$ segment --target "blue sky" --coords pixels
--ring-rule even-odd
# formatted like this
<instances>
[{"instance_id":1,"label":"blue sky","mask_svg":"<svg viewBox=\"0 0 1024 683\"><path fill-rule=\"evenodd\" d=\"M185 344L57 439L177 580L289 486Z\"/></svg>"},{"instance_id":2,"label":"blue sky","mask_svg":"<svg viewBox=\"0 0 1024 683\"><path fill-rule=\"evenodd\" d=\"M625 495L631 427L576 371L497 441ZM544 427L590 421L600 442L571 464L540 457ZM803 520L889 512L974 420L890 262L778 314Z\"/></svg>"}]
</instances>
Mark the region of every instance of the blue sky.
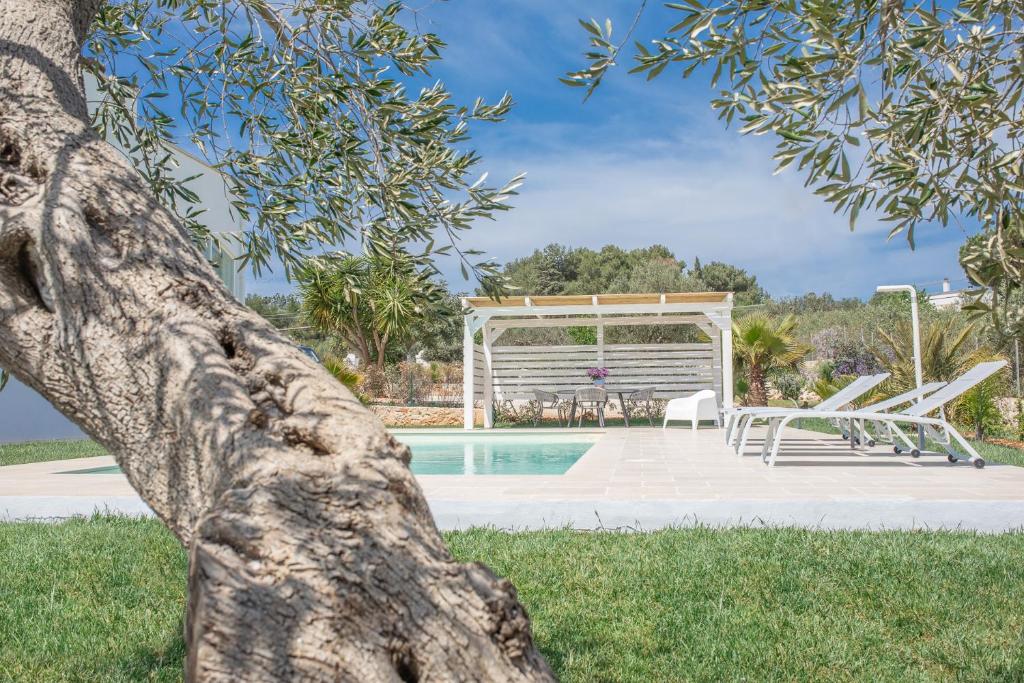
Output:
<instances>
[{"instance_id":1,"label":"blue sky","mask_svg":"<svg viewBox=\"0 0 1024 683\"><path fill-rule=\"evenodd\" d=\"M492 222L481 222L464 237L463 245L484 250L500 262L523 256L550 242L595 248L612 243L627 249L662 242L687 262L723 260L749 269L774 297L826 291L842 296L869 296L877 284L911 282L935 291L945 276L957 287L965 284L956 251L967 235L959 228L921 228L914 252L901 237L887 242L888 227L863 217L852 234L845 220L809 191L795 171L773 176L771 137L745 137L725 128L710 108L711 91L704 75L685 81L668 70L650 83L621 69L613 73L589 101L583 104L580 90L561 85L556 78L581 65L586 41L577 17L611 18L620 35L631 22L638 3L628 0L597 2L590 0L424 0L415 7L420 28L438 33L450 46L433 74L447 85L458 101L469 103L479 95L494 102L507 90L517 103L506 122L474 127L473 142L493 183L526 171L527 179L511 210ZM648 40L676 20L675 13L654 2L648 7L634 36ZM279 272L249 281L249 292L263 294L291 290ZM470 290L454 261L438 264L454 290Z\"/></svg>"}]
</instances>

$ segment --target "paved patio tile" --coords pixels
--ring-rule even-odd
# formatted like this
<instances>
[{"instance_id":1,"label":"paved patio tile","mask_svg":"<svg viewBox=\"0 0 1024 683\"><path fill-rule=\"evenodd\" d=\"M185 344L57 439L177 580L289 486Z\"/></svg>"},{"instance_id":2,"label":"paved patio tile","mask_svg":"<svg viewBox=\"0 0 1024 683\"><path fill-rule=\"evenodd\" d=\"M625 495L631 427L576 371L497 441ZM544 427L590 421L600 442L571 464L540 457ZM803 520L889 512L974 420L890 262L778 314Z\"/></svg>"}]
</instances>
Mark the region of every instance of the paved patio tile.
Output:
<instances>
[{"instance_id":1,"label":"paved patio tile","mask_svg":"<svg viewBox=\"0 0 1024 683\"><path fill-rule=\"evenodd\" d=\"M654 428L608 429L582 458L562 476L430 475L417 477L437 518L446 524L493 523L514 525L556 519L585 525L598 514L620 520L643 519L646 525L677 523L681 520L738 523L754 519L803 524L851 528L916 524L915 520L996 530L1024 526L1024 468L991 464L981 471L965 464L949 464L943 456L926 455L918 460L895 454L883 443L869 450L850 451L847 442L797 430L786 432L799 440L787 441L774 469L761 463L759 443L751 442L742 458L724 443L722 431ZM111 457L0 467L0 519L35 509L45 501L56 511L83 510L99 501L138 501L122 475L88 475L59 473L113 464ZM135 502L125 509L139 509Z\"/></svg>"}]
</instances>

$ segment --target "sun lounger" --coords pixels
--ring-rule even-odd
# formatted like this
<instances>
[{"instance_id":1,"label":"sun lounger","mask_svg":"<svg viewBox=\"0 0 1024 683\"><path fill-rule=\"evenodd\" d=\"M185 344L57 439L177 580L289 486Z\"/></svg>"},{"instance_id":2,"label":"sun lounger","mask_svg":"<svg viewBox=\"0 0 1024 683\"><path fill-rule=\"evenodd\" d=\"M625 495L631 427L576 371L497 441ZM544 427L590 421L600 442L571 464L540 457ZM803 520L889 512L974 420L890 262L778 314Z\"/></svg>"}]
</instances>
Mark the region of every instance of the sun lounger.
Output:
<instances>
[{"instance_id":1,"label":"sun lounger","mask_svg":"<svg viewBox=\"0 0 1024 683\"><path fill-rule=\"evenodd\" d=\"M831 396L823 400L811 409L816 410L832 410L839 409L872 389L889 377L888 372L879 374L859 376ZM726 436L726 443L732 445L738 445L737 437L740 431L741 423L748 423L762 415L767 415L789 411L782 407L755 406L757 407L739 407L725 410Z\"/></svg>"},{"instance_id":2,"label":"sun lounger","mask_svg":"<svg viewBox=\"0 0 1024 683\"><path fill-rule=\"evenodd\" d=\"M912 402L945 386L946 382L933 382L891 398L860 408L860 412L885 413L896 407ZM856 421L843 417L834 417L828 419L841 432L844 439L849 439L852 433L855 443L864 442L869 446L874 446L875 442L866 429L865 420ZM822 413L831 411L817 407L798 409L775 408L771 413L763 411L755 417L768 421L798 413L797 418L823 417ZM741 429L737 428L741 433L736 449L736 453L742 455L745 451L748 437L753 419L744 422ZM891 439L891 431L885 423L871 422L879 433L884 430ZM837 410L836 413L847 414L850 410ZM859 437L855 432L855 424L859 429Z\"/></svg>"},{"instance_id":3,"label":"sun lounger","mask_svg":"<svg viewBox=\"0 0 1024 683\"><path fill-rule=\"evenodd\" d=\"M926 384L919 388L915 388L893 397L864 407L858 410L879 413L889 412L893 409L905 404L911 403L932 393L945 386L946 382L939 381ZM869 446L875 446L875 440L866 428L866 424L871 424L876 427L876 433L880 438L885 431L885 436L891 441L893 436L885 423L863 421L857 421L860 435L854 435L855 444L864 443ZM840 430L844 439L848 439L853 431L852 426L846 426L849 421L841 418L834 418L829 421Z\"/></svg>"},{"instance_id":4,"label":"sun lounger","mask_svg":"<svg viewBox=\"0 0 1024 683\"><path fill-rule=\"evenodd\" d=\"M921 425L928 436L943 446L951 463L965 459L978 468L984 468L985 462L967 440L943 417L926 417L1005 367L1007 361L989 361L978 365L924 399L898 412L880 412L863 409L843 411L812 411L815 416L830 419L834 418L883 424L903 443L914 457L921 455L916 444L899 428L898 423ZM762 457L770 466L774 466L780 447L785 427L794 419L807 416L808 411L795 411L771 416L768 429L762 449ZM953 448L954 442L966 453L966 457ZM896 453L901 452L900 446L895 446Z\"/></svg>"}]
</instances>

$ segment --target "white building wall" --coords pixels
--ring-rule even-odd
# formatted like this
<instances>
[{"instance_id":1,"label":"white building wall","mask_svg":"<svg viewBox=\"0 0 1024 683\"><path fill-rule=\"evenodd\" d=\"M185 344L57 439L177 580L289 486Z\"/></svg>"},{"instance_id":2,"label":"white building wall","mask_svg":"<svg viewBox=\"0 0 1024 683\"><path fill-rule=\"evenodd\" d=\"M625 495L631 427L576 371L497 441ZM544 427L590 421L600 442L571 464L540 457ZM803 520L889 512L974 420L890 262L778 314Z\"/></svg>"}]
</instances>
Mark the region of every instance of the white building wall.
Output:
<instances>
[{"instance_id":1,"label":"white building wall","mask_svg":"<svg viewBox=\"0 0 1024 683\"><path fill-rule=\"evenodd\" d=\"M976 295L968 293L968 290L953 291L943 292L928 296L929 302L939 310L948 309L958 310L974 299ZM986 291L982 298L986 303L991 302L992 298L991 291Z\"/></svg>"},{"instance_id":2,"label":"white building wall","mask_svg":"<svg viewBox=\"0 0 1024 683\"><path fill-rule=\"evenodd\" d=\"M949 291L928 296L929 302L938 309L960 309L963 303L961 292L957 291Z\"/></svg>"},{"instance_id":3,"label":"white building wall","mask_svg":"<svg viewBox=\"0 0 1024 683\"><path fill-rule=\"evenodd\" d=\"M241 219L232 209L228 182L223 174L190 153L175 146L168 149L177 165L171 173L175 178L182 180L195 176L187 185L199 198L199 206L204 210L198 219L213 233L217 235L216 245L209 245L206 250L207 256L236 299L243 301L245 296L245 273L235 259L239 254L238 241L231 236L240 234L247 228ZM91 75L85 74L85 92L90 114L95 112L101 100L97 83ZM127 151L108 135L108 141L128 156Z\"/></svg>"}]
</instances>

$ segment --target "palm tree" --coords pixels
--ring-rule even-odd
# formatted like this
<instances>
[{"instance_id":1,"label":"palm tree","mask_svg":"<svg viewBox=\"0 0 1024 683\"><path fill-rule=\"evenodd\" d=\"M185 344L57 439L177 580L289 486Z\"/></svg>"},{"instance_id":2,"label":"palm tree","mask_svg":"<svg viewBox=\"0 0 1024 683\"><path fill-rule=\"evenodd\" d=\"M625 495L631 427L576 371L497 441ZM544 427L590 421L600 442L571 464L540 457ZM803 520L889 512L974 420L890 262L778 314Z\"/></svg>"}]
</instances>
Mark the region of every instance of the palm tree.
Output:
<instances>
[{"instance_id":1,"label":"palm tree","mask_svg":"<svg viewBox=\"0 0 1024 683\"><path fill-rule=\"evenodd\" d=\"M763 314L753 314L733 322L733 347L734 361L739 371L745 372L749 389L747 396L747 405L767 405L766 379L769 372L785 369L795 369L798 363L811 351L810 347L798 342L795 337L796 318L791 313L778 322Z\"/></svg>"},{"instance_id":2,"label":"palm tree","mask_svg":"<svg viewBox=\"0 0 1024 683\"><path fill-rule=\"evenodd\" d=\"M427 272L417 269L410 256L399 254L383 255L344 255L308 259L298 273L304 311L311 324L323 332L340 336L366 366L375 365L379 371L383 369L389 344L406 341L415 322L422 316L429 315L443 297L443 289L431 280Z\"/></svg>"},{"instance_id":3,"label":"palm tree","mask_svg":"<svg viewBox=\"0 0 1024 683\"><path fill-rule=\"evenodd\" d=\"M957 332L944 323L934 322L921 326L921 360L923 380L927 382L952 380L974 365L983 356L991 356L993 352L987 348L968 353L965 346L974 331L973 325L967 325ZM893 395L907 391L916 386L912 341L912 330L909 322L900 322L890 331L879 328L878 333L882 342L873 352L880 365L890 374L886 389Z\"/></svg>"}]
</instances>

